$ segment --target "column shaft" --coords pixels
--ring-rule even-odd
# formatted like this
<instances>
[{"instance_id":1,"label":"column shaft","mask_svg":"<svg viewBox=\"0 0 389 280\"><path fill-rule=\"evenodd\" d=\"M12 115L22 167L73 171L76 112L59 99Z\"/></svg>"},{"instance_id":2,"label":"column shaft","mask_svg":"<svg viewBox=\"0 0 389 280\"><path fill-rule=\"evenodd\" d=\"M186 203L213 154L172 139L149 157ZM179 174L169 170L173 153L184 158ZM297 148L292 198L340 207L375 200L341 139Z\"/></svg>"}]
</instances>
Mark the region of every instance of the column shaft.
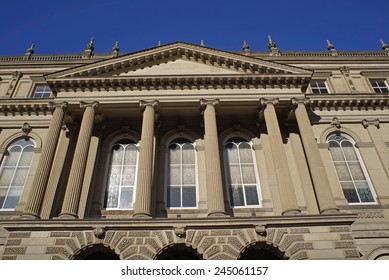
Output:
<instances>
[{"instance_id":1,"label":"column shaft","mask_svg":"<svg viewBox=\"0 0 389 280\"><path fill-rule=\"evenodd\" d=\"M158 104L158 101L147 102L141 101L140 106L144 108L143 116L140 148L138 170L136 194L136 200L134 206L134 217L151 217L152 201L151 192L152 194L153 172L154 130L155 120L155 108Z\"/></svg>"},{"instance_id":2,"label":"column shaft","mask_svg":"<svg viewBox=\"0 0 389 280\"><path fill-rule=\"evenodd\" d=\"M295 113L305 153L308 163L318 204L320 213L325 213L338 211L335 202L327 175L325 169L314 135L305 105L306 100L301 100L293 99L292 101L296 106Z\"/></svg>"},{"instance_id":3,"label":"column shaft","mask_svg":"<svg viewBox=\"0 0 389 280\"><path fill-rule=\"evenodd\" d=\"M22 217L27 218L40 218L40 214L42 203L46 189L57 146L60 133L67 103L65 102L59 104L51 103L50 106L55 107L52 119L49 128L47 132L47 136L42 149L42 153L38 164L38 168L36 174L35 174L31 192L26 204Z\"/></svg>"},{"instance_id":4,"label":"column shaft","mask_svg":"<svg viewBox=\"0 0 389 280\"><path fill-rule=\"evenodd\" d=\"M290 172L279 126L274 104L278 103L278 100L269 100L261 99L261 102L264 107L264 114L272 155L277 181L279 191L282 210L282 215L295 214L301 213L298 206L296 197Z\"/></svg>"},{"instance_id":5,"label":"column shaft","mask_svg":"<svg viewBox=\"0 0 389 280\"><path fill-rule=\"evenodd\" d=\"M215 106L218 104L219 100L206 100L202 99L201 104L204 108L204 125L205 133L204 137L205 147L206 176L206 177L208 216L226 216L224 198L220 160L216 115Z\"/></svg>"},{"instance_id":6,"label":"column shaft","mask_svg":"<svg viewBox=\"0 0 389 280\"><path fill-rule=\"evenodd\" d=\"M71 169L68 181L63 204L61 212L59 216L61 218L78 218L78 210L84 175L92 132L93 128L95 114L95 110L98 105L98 102L94 102L89 104L82 104L81 106L85 108L75 151Z\"/></svg>"}]
</instances>

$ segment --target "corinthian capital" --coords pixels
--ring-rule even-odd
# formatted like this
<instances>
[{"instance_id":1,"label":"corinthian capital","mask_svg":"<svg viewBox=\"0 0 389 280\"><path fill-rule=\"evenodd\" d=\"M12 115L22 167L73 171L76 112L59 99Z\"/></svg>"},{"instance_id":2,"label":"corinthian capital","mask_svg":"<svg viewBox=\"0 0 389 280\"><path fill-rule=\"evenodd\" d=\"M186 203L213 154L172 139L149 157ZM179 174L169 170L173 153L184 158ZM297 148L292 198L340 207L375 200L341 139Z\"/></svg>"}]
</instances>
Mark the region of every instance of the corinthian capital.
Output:
<instances>
[{"instance_id":1,"label":"corinthian capital","mask_svg":"<svg viewBox=\"0 0 389 280\"><path fill-rule=\"evenodd\" d=\"M212 105L215 106L219 104L219 99L215 98L217 99L202 99L204 98L200 99L200 106L201 104L202 108L204 108L208 105Z\"/></svg>"},{"instance_id":2,"label":"corinthian capital","mask_svg":"<svg viewBox=\"0 0 389 280\"><path fill-rule=\"evenodd\" d=\"M269 104L277 105L279 103L279 99L277 98L272 98L268 99L266 98L261 98L260 100L260 104L262 108L262 109L267 108L265 107Z\"/></svg>"},{"instance_id":3,"label":"corinthian capital","mask_svg":"<svg viewBox=\"0 0 389 280\"><path fill-rule=\"evenodd\" d=\"M159 105L159 101L158 100L154 100L150 101L140 100L139 103L140 108L145 109L145 107L150 106L154 107L154 108L158 106Z\"/></svg>"},{"instance_id":4,"label":"corinthian capital","mask_svg":"<svg viewBox=\"0 0 389 280\"><path fill-rule=\"evenodd\" d=\"M300 104L306 105L310 104L310 102L309 98L293 98L291 99L292 105L296 106Z\"/></svg>"},{"instance_id":5,"label":"corinthian capital","mask_svg":"<svg viewBox=\"0 0 389 280\"><path fill-rule=\"evenodd\" d=\"M80 104L80 108L85 108L90 107L94 109L96 112L99 106L99 102L96 101L90 102L81 101Z\"/></svg>"},{"instance_id":6,"label":"corinthian capital","mask_svg":"<svg viewBox=\"0 0 389 280\"><path fill-rule=\"evenodd\" d=\"M64 110L66 110L67 106L68 106L68 102L64 101L66 102L54 102L50 101L48 106L50 110L54 110L55 108L59 107Z\"/></svg>"}]
</instances>

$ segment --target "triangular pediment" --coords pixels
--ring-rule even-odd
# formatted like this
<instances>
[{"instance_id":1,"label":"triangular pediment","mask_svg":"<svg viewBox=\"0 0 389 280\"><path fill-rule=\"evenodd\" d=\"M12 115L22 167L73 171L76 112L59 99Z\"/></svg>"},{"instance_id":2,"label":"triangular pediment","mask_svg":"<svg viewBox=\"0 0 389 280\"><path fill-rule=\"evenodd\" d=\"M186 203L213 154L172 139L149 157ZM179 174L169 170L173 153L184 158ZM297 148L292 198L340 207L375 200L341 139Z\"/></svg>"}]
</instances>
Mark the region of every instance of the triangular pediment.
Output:
<instances>
[{"instance_id":1,"label":"triangular pediment","mask_svg":"<svg viewBox=\"0 0 389 280\"><path fill-rule=\"evenodd\" d=\"M184 78L186 83L191 81L203 83L221 83L241 80L245 83L258 81L262 83L266 82L275 83L281 82L286 83L307 81L313 73L311 71L289 65L271 62L241 54L222 51L201 46L178 42L134 53L119 56L47 75L46 79L52 87L62 87L69 83L73 86L92 86L97 83L101 85L107 83L124 85L133 83L140 84L157 83L164 83L168 79L168 83L179 82Z\"/></svg>"}]
</instances>

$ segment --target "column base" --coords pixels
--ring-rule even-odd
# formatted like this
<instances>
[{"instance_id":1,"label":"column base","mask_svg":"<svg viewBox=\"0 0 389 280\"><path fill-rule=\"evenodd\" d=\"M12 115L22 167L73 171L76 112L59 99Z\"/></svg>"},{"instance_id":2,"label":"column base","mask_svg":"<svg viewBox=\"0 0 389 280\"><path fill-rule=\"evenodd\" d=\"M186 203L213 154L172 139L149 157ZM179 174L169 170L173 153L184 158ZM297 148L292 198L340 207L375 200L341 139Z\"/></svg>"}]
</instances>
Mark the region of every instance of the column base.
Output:
<instances>
[{"instance_id":1,"label":"column base","mask_svg":"<svg viewBox=\"0 0 389 280\"><path fill-rule=\"evenodd\" d=\"M56 218L59 219L71 219L73 220L78 219L78 215L77 215L70 213L62 213Z\"/></svg>"},{"instance_id":2,"label":"column base","mask_svg":"<svg viewBox=\"0 0 389 280\"><path fill-rule=\"evenodd\" d=\"M21 219L30 220L36 220L40 219L40 216L38 214L26 212L27 213L22 213L20 217Z\"/></svg>"},{"instance_id":3,"label":"column base","mask_svg":"<svg viewBox=\"0 0 389 280\"><path fill-rule=\"evenodd\" d=\"M288 209L290 210L286 210L282 212L282 215L286 216L291 215L300 215L301 213L302 212L298 209Z\"/></svg>"},{"instance_id":4,"label":"column base","mask_svg":"<svg viewBox=\"0 0 389 280\"><path fill-rule=\"evenodd\" d=\"M340 212L340 210L336 208L330 208L322 210L321 209L320 214L339 214Z\"/></svg>"},{"instance_id":5,"label":"column base","mask_svg":"<svg viewBox=\"0 0 389 280\"><path fill-rule=\"evenodd\" d=\"M134 213L133 218L140 219L151 219L152 217L149 213L143 212L143 213L141 212L137 212L139 213Z\"/></svg>"},{"instance_id":6,"label":"column base","mask_svg":"<svg viewBox=\"0 0 389 280\"><path fill-rule=\"evenodd\" d=\"M208 213L207 216L210 217L229 217L229 215L228 215L223 211L212 211Z\"/></svg>"}]
</instances>

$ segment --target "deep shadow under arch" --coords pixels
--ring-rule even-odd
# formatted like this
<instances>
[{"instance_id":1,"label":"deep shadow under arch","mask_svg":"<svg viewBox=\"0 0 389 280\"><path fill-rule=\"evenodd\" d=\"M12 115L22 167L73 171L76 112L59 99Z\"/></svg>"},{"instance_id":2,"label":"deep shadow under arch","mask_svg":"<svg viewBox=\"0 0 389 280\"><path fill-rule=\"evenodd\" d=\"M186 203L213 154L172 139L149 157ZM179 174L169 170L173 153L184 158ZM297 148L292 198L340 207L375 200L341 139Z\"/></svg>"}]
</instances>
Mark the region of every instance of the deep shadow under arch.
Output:
<instances>
[{"instance_id":1,"label":"deep shadow under arch","mask_svg":"<svg viewBox=\"0 0 389 280\"><path fill-rule=\"evenodd\" d=\"M283 260L287 259L285 256L284 252L281 251L275 247L268 244L264 242L259 242L252 244L247 247L243 250L238 258L240 260Z\"/></svg>"},{"instance_id":2,"label":"deep shadow under arch","mask_svg":"<svg viewBox=\"0 0 389 280\"><path fill-rule=\"evenodd\" d=\"M175 245L168 247L164 249L157 255L155 259L158 260L202 260L202 255L198 254L197 250L196 250L191 247L187 246L184 244L175 244Z\"/></svg>"},{"instance_id":3,"label":"deep shadow under arch","mask_svg":"<svg viewBox=\"0 0 389 280\"><path fill-rule=\"evenodd\" d=\"M100 244L96 245L94 245L90 247L88 247L82 250L76 255L74 256L74 260L120 260L119 256L111 249Z\"/></svg>"}]
</instances>

